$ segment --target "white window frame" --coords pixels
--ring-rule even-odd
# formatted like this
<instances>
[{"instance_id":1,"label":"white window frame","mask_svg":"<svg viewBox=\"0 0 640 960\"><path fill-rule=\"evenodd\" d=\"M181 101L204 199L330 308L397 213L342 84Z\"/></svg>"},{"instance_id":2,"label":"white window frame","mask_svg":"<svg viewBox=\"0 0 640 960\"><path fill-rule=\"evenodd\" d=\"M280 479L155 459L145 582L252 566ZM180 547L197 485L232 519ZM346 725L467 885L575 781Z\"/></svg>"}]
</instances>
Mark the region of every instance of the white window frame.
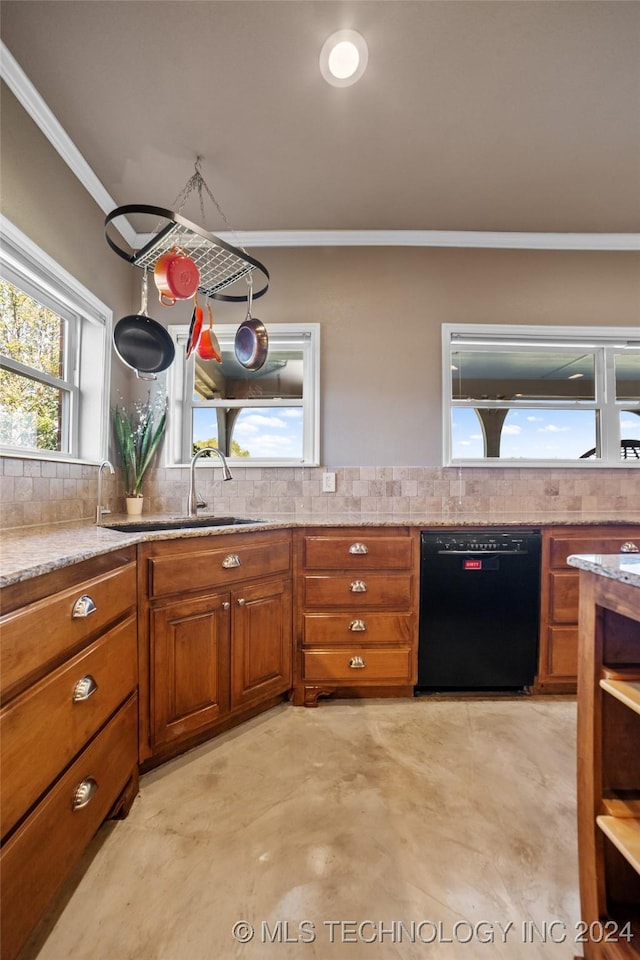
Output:
<instances>
[{"instance_id":1,"label":"white window frame","mask_svg":"<svg viewBox=\"0 0 640 960\"><path fill-rule=\"evenodd\" d=\"M619 417L621 409L640 408L640 401L616 401L614 354L625 348L640 349L640 327L600 327L466 324L442 324L443 465L460 467L560 467L601 468L640 466L640 460L621 460ZM563 408L593 409L599 412L601 437L601 457L591 459L575 459L455 458L452 449L452 411L455 407L468 409L479 405L477 401L458 400L452 399L451 382L452 352L467 344L475 350L495 350L496 346L534 351L544 345L569 351L579 347L588 347L596 353L595 397L593 401L565 401L560 404ZM549 409L551 401L526 399L522 401L482 400L481 405L488 408L503 409L534 408Z\"/></svg>"},{"instance_id":2,"label":"white window frame","mask_svg":"<svg viewBox=\"0 0 640 960\"><path fill-rule=\"evenodd\" d=\"M66 335L65 378L59 378L33 369L2 355L2 367L63 390L61 451L53 451L24 447L0 446L0 455L32 459L90 463L100 462L107 455L109 431L110 342L112 327L112 311L93 294L4 216L0 214L0 276L66 320Z\"/></svg>"},{"instance_id":3,"label":"white window frame","mask_svg":"<svg viewBox=\"0 0 640 960\"><path fill-rule=\"evenodd\" d=\"M183 467L191 461L192 410L196 407L214 407L270 408L299 406L303 412L303 457L270 459L227 457L228 464L240 467L284 467L317 466L320 461L320 323L279 323L268 326L269 344L282 345L295 338L297 347L303 351L303 396L301 400L281 399L249 399L214 401L196 403L192 400L194 362L185 358L189 327L185 325L172 325L168 328L176 346L176 360L168 371L167 388L169 404L172 414L168 421L165 454L167 467ZM216 323L215 330L220 341L232 341L238 325Z\"/></svg>"}]
</instances>

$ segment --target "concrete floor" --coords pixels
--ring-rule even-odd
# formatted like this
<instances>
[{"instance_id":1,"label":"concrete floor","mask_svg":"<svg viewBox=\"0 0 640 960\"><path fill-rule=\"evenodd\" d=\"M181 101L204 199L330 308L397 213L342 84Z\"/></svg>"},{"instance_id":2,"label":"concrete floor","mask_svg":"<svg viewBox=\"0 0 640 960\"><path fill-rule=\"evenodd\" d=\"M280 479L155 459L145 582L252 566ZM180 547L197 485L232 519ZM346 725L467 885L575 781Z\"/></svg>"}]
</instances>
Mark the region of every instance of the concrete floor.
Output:
<instances>
[{"instance_id":1,"label":"concrete floor","mask_svg":"<svg viewBox=\"0 0 640 960\"><path fill-rule=\"evenodd\" d=\"M581 952L574 943L579 915L575 804L575 703L569 699L423 699L325 703L315 710L283 705L146 775L128 820L103 827L65 893L65 909L49 917L23 955L24 960L266 960L353 958L371 960L569 960Z\"/></svg>"}]
</instances>

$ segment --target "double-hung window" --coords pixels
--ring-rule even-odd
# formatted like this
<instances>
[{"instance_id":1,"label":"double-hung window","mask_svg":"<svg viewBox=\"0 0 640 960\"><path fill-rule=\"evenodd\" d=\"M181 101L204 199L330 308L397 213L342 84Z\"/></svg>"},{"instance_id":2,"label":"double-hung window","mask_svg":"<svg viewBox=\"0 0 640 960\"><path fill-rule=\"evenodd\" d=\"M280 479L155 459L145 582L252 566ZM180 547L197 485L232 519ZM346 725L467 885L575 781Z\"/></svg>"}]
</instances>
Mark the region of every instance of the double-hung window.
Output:
<instances>
[{"instance_id":1,"label":"double-hung window","mask_svg":"<svg viewBox=\"0 0 640 960\"><path fill-rule=\"evenodd\" d=\"M186 359L188 328L181 326L169 327L176 344L176 360L169 371L168 390L172 415L167 438L168 463L185 464L202 446L214 446L221 450L230 462L240 466L310 466L319 463L319 324L275 324L268 327L269 345L267 359L259 370L248 370L237 361L234 348L235 326L215 323L214 331L219 341L221 361L202 359L195 351Z\"/></svg>"},{"instance_id":2,"label":"double-hung window","mask_svg":"<svg viewBox=\"0 0 640 960\"><path fill-rule=\"evenodd\" d=\"M513 463L519 465L567 464L640 465L640 328L603 328L443 325L444 442L445 464Z\"/></svg>"},{"instance_id":3,"label":"double-hung window","mask_svg":"<svg viewBox=\"0 0 640 960\"><path fill-rule=\"evenodd\" d=\"M0 446L4 455L35 456L46 459L98 460L105 456L108 424L109 356L107 338L111 323L111 311L3 217L1 222L2 244L0 251Z\"/></svg>"}]
</instances>

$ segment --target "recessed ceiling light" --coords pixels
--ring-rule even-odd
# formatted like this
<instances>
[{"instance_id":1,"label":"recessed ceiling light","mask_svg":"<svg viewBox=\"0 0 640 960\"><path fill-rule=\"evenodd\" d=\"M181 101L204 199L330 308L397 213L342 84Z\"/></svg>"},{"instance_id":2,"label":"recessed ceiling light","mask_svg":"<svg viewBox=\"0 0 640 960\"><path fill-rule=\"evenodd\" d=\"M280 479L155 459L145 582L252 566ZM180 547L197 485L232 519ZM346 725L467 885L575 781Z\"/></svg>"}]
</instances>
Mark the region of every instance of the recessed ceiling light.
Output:
<instances>
[{"instance_id":1,"label":"recessed ceiling light","mask_svg":"<svg viewBox=\"0 0 640 960\"><path fill-rule=\"evenodd\" d=\"M576 373L574 374L569 376L568 379L576 379L581 378L585 375L582 373Z\"/></svg>"},{"instance_id":2,"label":"recessed ceiling light","mask_svg":"<svg viewBox=\"0 0 640 960\"><path fill-rule=\"evenodd\" d=\"M368 59L368 50L366 42L361 34L349 29L334 32L325 42L320 53L320 70L325 80L330 84L336 86L348 86L354 84L363 74L366 68Z\"/></svg>"}]
</instances>

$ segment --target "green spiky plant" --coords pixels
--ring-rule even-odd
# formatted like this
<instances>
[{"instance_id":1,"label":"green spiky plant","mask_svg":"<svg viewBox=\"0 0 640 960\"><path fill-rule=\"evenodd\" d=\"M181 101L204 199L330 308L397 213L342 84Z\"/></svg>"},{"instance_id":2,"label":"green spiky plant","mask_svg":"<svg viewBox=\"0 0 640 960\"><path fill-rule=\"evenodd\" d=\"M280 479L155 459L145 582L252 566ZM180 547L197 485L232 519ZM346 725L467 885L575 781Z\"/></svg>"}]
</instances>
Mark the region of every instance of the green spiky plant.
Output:
<instances>
[{"instance_id":1,"label":"green spiky plant","mask_svg":"<svg viewBox=\"0 0 640 960\"><path fill-rule=\"evenodd\" d=\"M132 413L117 405L113 413L114 431L125 474L125 495L129 497L141 497L141 488L144 475L151 462L164 434L167 416L166 405L166 398L157 398L153 403L149 397L146 403L137 402Z\"/></svg>"}]
</instances>

